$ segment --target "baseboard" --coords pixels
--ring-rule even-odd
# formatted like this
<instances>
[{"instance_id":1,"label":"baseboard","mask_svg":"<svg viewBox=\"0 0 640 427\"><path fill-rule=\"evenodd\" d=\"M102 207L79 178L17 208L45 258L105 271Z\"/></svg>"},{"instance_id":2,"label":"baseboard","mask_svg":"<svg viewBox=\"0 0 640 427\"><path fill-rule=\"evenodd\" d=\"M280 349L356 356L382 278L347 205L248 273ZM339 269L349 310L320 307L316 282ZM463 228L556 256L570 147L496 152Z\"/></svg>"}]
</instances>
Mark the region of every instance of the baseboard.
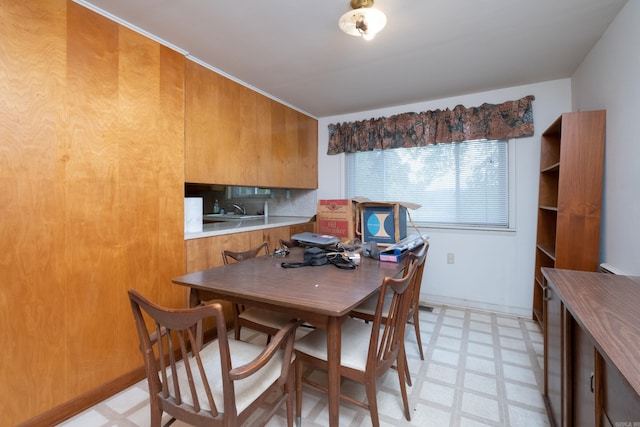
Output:
<instances>
[{"instance_id":1,"label":"baseboard","mask_svg":"<svg viewBox=\"0 0 640 427\"><path fill-rule=\"evenodd\" d=\"M49 427L60 423L74 416L116 394L132 386L142 380L146 378L145 368L142 366L138 368L96 388L24 422L16 427ZM217 338L216 330L213 328L204 332L203 339L206 344L207 343ZM233 322L227 326L228 331L233 331ZM180 358L179 353L176 357Z\"/></svg>"},{"instance_id":2,"label":"baseboard","mask_svg":"<svg viewBox=\"0 0 640 427\"><path fill-rule=\"evenodd\" d=\"M506 306L480 302L476 301L460 299L427 294L421 294L421 299L419 304L422 306L449 306L474 309L489 312L496 313L518 317L531 318L531 308L527 309L519 307Z\"/></svg>"},{"instance_id":3,"label":"baseboard","mask_svg":"<svg viewBox=\"0 0 640 427\"><path fill-rule=\"evenodd\" d=\"M104 384L81 395L18 425L17 427L49 427L60 423L99 403L129 387L137 383L146 377L144 368L140 367L109 382Z\"/></svg>"}]
</instances>

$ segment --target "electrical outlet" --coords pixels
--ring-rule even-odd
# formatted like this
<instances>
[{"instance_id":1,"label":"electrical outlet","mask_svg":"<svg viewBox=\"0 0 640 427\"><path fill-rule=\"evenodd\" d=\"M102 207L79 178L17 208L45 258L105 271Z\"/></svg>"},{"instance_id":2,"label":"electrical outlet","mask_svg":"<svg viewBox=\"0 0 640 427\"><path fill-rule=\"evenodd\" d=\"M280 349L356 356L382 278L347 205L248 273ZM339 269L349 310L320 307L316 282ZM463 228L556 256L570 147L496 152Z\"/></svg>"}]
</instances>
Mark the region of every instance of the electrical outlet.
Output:
<instances>
[{"instance_id":1,"label":"electrical outlet","mask_svg":"<svg viewBox=\"0 0 640 427\"><path fill-rule=\"evenodd\" d=\"M454 264L454 253L447 253L447 263L450 264Z\"/></svg>"}]
</instances>

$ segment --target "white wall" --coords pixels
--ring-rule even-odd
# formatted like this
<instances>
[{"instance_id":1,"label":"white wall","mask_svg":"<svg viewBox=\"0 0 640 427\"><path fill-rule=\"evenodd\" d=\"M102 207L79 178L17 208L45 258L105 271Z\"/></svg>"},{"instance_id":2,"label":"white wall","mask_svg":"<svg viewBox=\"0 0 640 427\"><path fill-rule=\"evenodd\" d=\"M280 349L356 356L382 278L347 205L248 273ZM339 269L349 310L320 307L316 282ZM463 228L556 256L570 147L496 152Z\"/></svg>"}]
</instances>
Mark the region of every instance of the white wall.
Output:
<instances>
[{"instance_id":1,"label":"white wall","mask_svg":"<svg viewBox=\"0 0 640 427\"><path fill-rule=\"evenodd\" d=\"M573 111L603 109L607 110L607 123L605 153L604 194L600 260L616 267L628 275L640 275L640 129L638 125L640 118L640 35L640 1L629 1L572 76Z\"/></svg>"},{"instance_id":2,"label":"white wall","mask_svg":"<svg viewBox=\"0 0 640 427\"><path fill-rule=\"evenodd\" d=\"M536 224L537 214L540 135L561 113L571 110L571 83L569 79L559 80L389 108L319 119L319 199L345 198L344 155L326 155L328 140L328 125L332 123L361 120L407 112L451 108L459 104L470 107L488 103L496 104L530 95L536 98L533 104L535 135L530 138L516 139L516 231L479 231L444 229L426 229L422 231L430 236L430 247L423 285L422 299L427 302L460 305L531 317ZM447 253L455 253L455 264L447 264Z\"/></svg>"}]
</instances>

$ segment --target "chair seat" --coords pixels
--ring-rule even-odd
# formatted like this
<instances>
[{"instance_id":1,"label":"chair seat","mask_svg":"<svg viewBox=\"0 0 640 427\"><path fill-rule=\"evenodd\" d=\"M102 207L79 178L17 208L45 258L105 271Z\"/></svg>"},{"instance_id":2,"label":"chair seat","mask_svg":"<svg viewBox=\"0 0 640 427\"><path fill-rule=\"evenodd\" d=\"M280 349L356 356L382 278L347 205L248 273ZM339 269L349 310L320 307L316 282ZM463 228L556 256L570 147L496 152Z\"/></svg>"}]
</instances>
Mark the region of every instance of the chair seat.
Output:
<instances>
[{"instance_id":1,"label":"chair seat","mask_svg":"<svg viewBox=\"0 0 640 427\"><path fill-rule=\"evenodd\" d=\"M291 320L291 315L253 307L248 307L239 314L238 318L275 329L280 329Z\"/></svg>"},{"instance_id":2,"label":"chair seat","mask_svg":"<svg viewBox=\"0 0 640 427\"><path fill-rule=\"evenodd\" d=\"M372 324L366 323L361 320L351 318L347 318L341 328L341 365L350 368L361 371L365 370L368 355ZM294 342L294 350L301 352L322 360L327 361L327 334L325 329L315 329Z\"/></svg>"},{"instance_id":3,"label":"chair seat","mask_svg":"<svg viewBox=\"0 0 640 427\"><path fill-rule=\"evenodd\" d=\"M239 380L234 383L236 403L238 414L245 409L272 384L277 380L280 375L282 366L282 354L280 353L274 356L265 366L254 374L245 379ZM264 346L233 340L228 340L232 368L236 368L252 361L264 350ZM219 346L215 340L204 347L200 353L204 368L208 378L221 378L220 371L221 367ZM177 363L180 388L183 392L182 397L184 402L193 405L191 394L186 391L190 389L184 366L184 360ZM215 404L221 412L224 407L222 381L215 381L210 384ZM204 409L211 411L200 376L194 376L194 380L200 405ZM171 394L174 395L172 379L170 375L168 382ZM196 361L191 356L188 361L194 368ZM292 361L296 357L292 355Z\"/></svg>"},{"instance_id":4,"label":"chair seat","mask_svg":"<svg viewBox=\"0 0 640 427\"><path fill-rule=\"evenodd\" d=\"M378 301L379 296L379 292L377 292L370 297L355 308L353 311L354 314L361 313L368 316L373 317L375 313ZM389 294L385 296L385 298L382 313L382 317L388 317L389 310L391 303L392 296Z\"/></svg>"}]
</instances>

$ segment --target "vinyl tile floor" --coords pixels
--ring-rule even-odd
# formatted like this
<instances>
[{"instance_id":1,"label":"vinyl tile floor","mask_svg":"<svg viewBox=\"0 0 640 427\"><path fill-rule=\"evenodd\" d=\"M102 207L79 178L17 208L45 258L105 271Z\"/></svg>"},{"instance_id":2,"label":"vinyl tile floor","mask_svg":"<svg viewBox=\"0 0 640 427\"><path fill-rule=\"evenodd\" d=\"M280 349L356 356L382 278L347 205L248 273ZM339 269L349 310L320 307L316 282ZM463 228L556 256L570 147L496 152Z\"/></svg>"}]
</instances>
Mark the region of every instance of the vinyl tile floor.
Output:
<instances>
[{"instance_id":1,"label":"vinyl tile floor","mask_svg":"<svg viewBox=\"0 0 640 427\"><path fill-rule=\"evenodd\" d=\"M378 402L381 426L460 427L500 426L527 427L549 427L549 423L541 393L543 357L543 339L539 326L533 320L456 307L436 306L430 310L420 310L420 326L425 355L425 361L420 359L413 327L407 329L406 346L413 386L408 388L411 422L404 418L396 371L391 370L378 380ZM59 425L63 427L138 427L149 426L148 388L144 380ZM326 398L322 392L305 386L303 394L302 425L306 427L324 427L328 425L328 411ZM344 402L340 406L340 426L361 427L372 425L368 411ZM359 398L364 397L364 387L345 380L341 386L343 391L348 390ZM269 422L266 427L285 427L287 422L282 407ZM265 336L243 329L243 340L264 342ZM173 427L188 427L183 422L175 421ZM163 423L170 419L165 413Z\"/></svg>"}]
</instances>

